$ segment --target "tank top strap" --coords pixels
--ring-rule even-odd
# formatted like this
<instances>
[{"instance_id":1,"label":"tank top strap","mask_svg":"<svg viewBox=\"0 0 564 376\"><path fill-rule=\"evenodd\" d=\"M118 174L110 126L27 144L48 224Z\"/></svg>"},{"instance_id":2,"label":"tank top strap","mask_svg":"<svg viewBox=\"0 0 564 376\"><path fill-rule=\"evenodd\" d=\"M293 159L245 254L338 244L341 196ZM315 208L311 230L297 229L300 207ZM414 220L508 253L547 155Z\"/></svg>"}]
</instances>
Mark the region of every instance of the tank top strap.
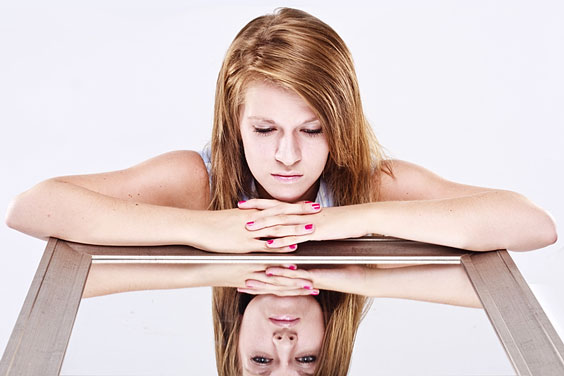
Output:
<instances>
[{"instance_id":1,"label":"tank top strap","mask_svg":"<svg viewBox=\"0 0 564 376\"><path fill-rule=\"evenodd\" d=\"M211 148L209 144L207 144L199 153L204 163L207 170L208 174L210 189L211 190L212 181L211 166Z\"/></svg>"},{"instance_id":2,"label":"tank top strap","mask_svg":"<svg viewBox=\"0 0 564 376\"><path fill-rule=\"evenodd\" d=\"M330 207L334 206L334 203L333 198L330 191L329 191L325 182L323 179L320 179L320 183L318 191L315 202L319 203L322 207Z\"/></svg>"}]
</instances>

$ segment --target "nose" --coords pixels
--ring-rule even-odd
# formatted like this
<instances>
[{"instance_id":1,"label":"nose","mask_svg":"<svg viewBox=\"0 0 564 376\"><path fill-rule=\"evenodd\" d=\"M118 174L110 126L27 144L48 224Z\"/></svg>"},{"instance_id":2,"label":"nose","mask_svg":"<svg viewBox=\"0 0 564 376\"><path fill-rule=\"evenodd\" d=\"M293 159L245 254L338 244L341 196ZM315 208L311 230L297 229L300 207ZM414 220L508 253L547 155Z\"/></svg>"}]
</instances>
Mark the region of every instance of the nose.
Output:
<instances>
[{"instance_id":1,"label":"nose","mask_svg":"<svg viewBox=\"0 0 564 376\"><path fill-rule=\"evenodd\" d=\"M285 331L281 331L279 332L275 332L273 335L273 340L276 346L293 346L297 341L297 335L295 332Z\"/></svg>"},{"instance_id":2,"label":"nose","mask_svg":"<svg viewBox=\"0 0 564 376\"><path fill-rule=\"evenodd\" d=\"M276 151L275 155L275 159L286 166L291 166L301 160L301 151L298 143L293 134L287 134L282 136L279 140Z\"/></svg>"}]
</instances>

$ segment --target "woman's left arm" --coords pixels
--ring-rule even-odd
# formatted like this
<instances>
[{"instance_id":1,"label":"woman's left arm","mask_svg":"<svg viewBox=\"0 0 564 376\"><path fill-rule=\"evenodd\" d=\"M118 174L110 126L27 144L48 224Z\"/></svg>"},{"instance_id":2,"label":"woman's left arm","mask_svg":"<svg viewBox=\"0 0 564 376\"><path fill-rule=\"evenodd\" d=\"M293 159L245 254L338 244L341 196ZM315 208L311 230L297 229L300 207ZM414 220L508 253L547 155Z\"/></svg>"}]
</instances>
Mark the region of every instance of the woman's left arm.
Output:
<instances>
[{"instance_id":1,"label":"woman's left arm","mask_svg":"<svg viewBox=\"0 0 564 376\"><path fill-rule=\"evenodd\" d=\"M557 240L556 226L551 216L545 211L520 194L510 191L485 188L460 184L446 180L419 166L404 161L393 161L394 178L383 173L380 189L380 201L366 204L324 209L318 214L319 218L312 238L324 239L335 238L335 231L338 227L345 237L360 236L372 233L430 243L477 251L485 251L499 249L508 249L514 251L526 251L544 247L553 243Z\"/></svg>"}]
</instances>

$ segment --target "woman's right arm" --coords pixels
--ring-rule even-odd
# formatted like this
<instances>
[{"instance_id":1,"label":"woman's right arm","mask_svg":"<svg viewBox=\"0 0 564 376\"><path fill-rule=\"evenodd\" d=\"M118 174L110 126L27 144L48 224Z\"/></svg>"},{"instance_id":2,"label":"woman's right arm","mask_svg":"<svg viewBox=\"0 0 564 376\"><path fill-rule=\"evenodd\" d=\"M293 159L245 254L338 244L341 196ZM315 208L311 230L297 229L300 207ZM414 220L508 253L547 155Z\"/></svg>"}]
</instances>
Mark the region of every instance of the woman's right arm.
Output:
<instances>
[{"instance_id":1,"label":"woman's right arm","mask_svg":"<svg viewBox=\"0 0 564 376\"><path fill-rule=\"evenodd\" d=\"M295 246L269 247L263 238L268 237L307 235L313 231L293 224L276 226L253 232L247 231L244 224L253 220L259 209L236 209L216 211L207 210L210 201L209 182L207 170L199 154L191 151L175 151L158 156L140 164L124 170L98 174L58 177L40 183L15 198L8 211L6 219L8 226L24 233L43 239L54 237L77 242L104 245L154 245L183 244L214 252L240 253L261 251L266 252L292 252ZM320 211L305 203L291 205L292 214L312 214Z\"/></svg>"},{"instance_id":2,"label":"woman's right arm","mask_svg":"<svg viewBox=\"0 0 564 376\"><path fill-rule=\"evenodd\" d=\"M59 177L46 180L19 195L12 201L6 217L7 226L39 238L55 237L78 242L107 245L193 244L204 213L209 201L209 187L207 171L200 156L192 151L177 151L161 155L125 170L97 174Z\"/></svg>"}]
</instances>

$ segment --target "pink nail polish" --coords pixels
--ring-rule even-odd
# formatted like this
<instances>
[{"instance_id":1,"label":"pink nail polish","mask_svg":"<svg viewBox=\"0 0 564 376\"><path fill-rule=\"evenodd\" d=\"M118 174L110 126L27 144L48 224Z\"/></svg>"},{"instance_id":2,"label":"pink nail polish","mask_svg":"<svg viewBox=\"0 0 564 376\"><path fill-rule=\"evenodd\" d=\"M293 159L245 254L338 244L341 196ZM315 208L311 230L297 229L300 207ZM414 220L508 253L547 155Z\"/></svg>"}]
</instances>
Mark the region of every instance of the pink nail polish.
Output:
<instances>
[{"instance_id":1,"label":"pink nail polish","mask_svg":"<svg viewBox=\"0 0 564 376\"><path fill-rule=\"evenodd\" d=\"M267 241L267 244L270 245L275 241L272 239L271 239Z\"/></svg>"},{"instance_id":2,"label":"pink nail polish","mask_svg":"<svg viewBox=\"0 0 564 376\"><path fill-rule=\"evenodd\" d=\"M319 291L315 290L314 290L309 293L312 295L318 295L319 293Z\"/></svg>"},{"instance_id":3,"label":"pink nail polish","mask_svg":"<svg viewBox=\"0 0 564 376\"><path fill-rule=\"evenodd\" d=\"M245 200L240 200L242 201L238 201L238 204L242 204L246 202Z\"/></svg>"},{"instance_id":4,"label":"pink nail polish","mask_svg":"<svg viewBox=\"0 0 564 376\"><path fill-rule=\"evenodd\" d=\"M312 288L312 286L306 285L303 286L304 289L311 290Z\"/></svg>"},{"instance_id":5,"label":"pink nail polish","mask_svg":"<svg viewBox=\"0 0 564 376\"><path fill-rule=\"evenodd\" d=\"M309 204L307 203L312 203L312 201L305 201L304 203Z\"/></svg>"},{"instance_id":6,"label":"pink nail polish","mask_svg":"<svg viewBox=\"0 0 564 376\"><path fill-rule=\"evenodd\" d=\"M297 266L293 265L290 265L289 268L291 270L297 270Z\"/></svg>"},{"instance_id":7,"label":"pink nail polish","mask_svg":"<svg viewBox=\"0 0 564 376\"><path fill-rule=\"evenodd\" d=\"M312 207L315 211L316 210L320 209L320 204L314 203L313 205L312 203Z\"/></svg>"},{"instance_id":8,"label":"pink nail polish","mask_svg":"<svg viewBox=\"0 0 564 376\"><path fill-rule=\"evenodd\" d=\"M245 224L248 226L253 226L254 222L255 221L250 221Z\"/></svg>"},{"instance_id":9,"label":"pink nail polish","mask_svg":"<svg viewBox=\"0 0 564 376\"><path fill-rule=\"evenodd\" d=\"M298 247L297 246L296 244L291 244L293 245L289 245L289 248L293 250L294 250Z\"/></svg>"},{"instance_id":10,"label":"pink nail polish","mask_svg":"<svg viewBox=\"0 0 564 376\"><path fill-rule=\"evenodd\" d=\"M305 224L305 229L308 230L312 230L313 228L313 224L307 224L306 226Z\"/></svg>"},{"instance_id":11,"label":"pink nail polish","mask_svg":"<svg viewBox=\"0 0 564 376\"><path fill-rule=\"evenodd\" d=\"M272 276L274 275L270 272L266 272L266 275L268 276Z\"/></svg>"}]
</instances>

